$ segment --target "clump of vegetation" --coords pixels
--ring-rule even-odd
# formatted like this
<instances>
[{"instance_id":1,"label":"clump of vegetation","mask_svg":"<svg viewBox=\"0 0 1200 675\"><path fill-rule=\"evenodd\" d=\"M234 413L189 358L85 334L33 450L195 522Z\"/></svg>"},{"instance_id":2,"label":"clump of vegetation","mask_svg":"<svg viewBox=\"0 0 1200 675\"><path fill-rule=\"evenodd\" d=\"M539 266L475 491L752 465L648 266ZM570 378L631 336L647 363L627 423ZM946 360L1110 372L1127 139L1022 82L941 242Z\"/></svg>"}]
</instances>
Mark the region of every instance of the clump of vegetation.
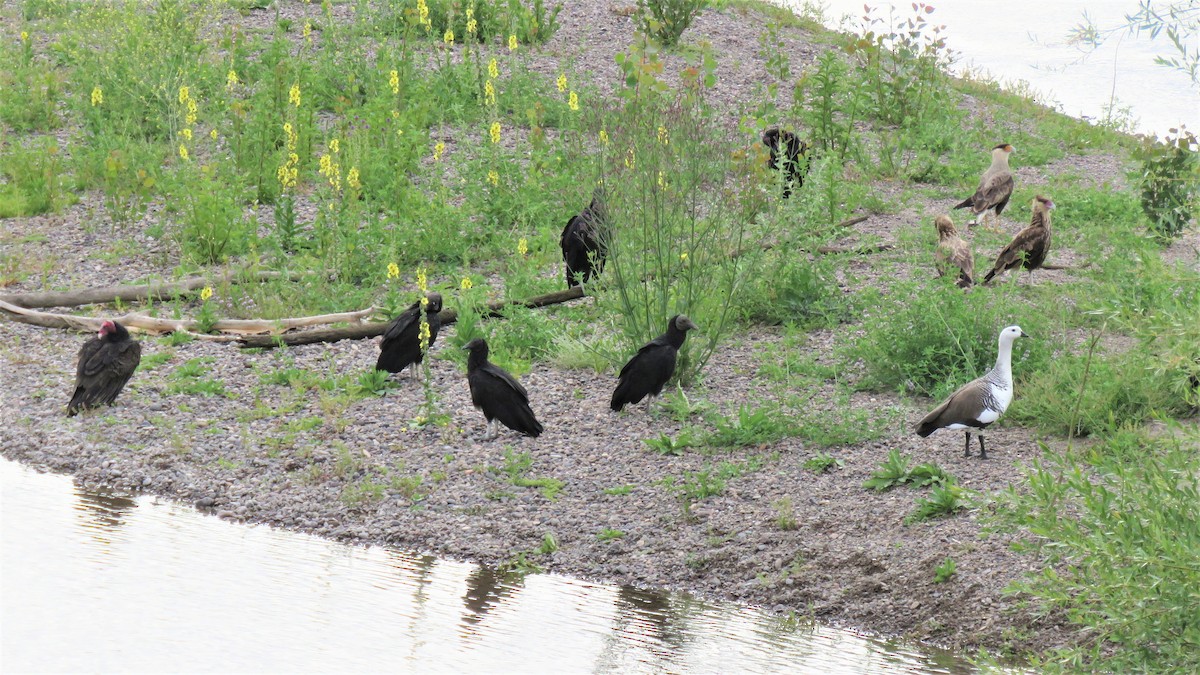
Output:
<instances>
[{"instance_id":1,"label":"clump of vegetation","mask_svg":"<svg viewBox=\"0 0 1200 675\"><path fill-rule=\"evenodd\" d=\"M1200 625L1195 620L1194 589L1200 586L1200 527L1200 463L1194 451L1200 440L1195 431L1176 427L1164 435L1121 434L1121 449L1106 441L1084 457L1071 453L1047 452L1027 470L1025 487L1009 489L997 497L996 527L1028 531L1019 550L1039 558L1038 568L1011 590L1031 595L1045 611L1058 610L1081 628L1081 643L1052 658L1070 668L1114 672L1132 671L1193 670L1200 668Z\"/></svg>"},{"instance_id":2,"label":"clump of vegetation","mask_svg":"<svg viewBox=\"0 0 1200 675\"><path fill-rule=\"evenodd\" d=\"M1195 215L1197 196L1200 192L1200 141L1191 131L1174 130L1160 141L1155 138L1146 138L1134 155L1142 164L1140 179L1140 195L1142 208L1149 220L1153 232L1167 241L1178 237Z\"/></svg>"},{"instance_id":3,"label":"clump of vegetation","mask_svg":"<svg viewBox=\"0 0 1200 675\"><path fill-rule=\"evenodd\" d=\"M956 572L956 562L953 558L947 557L942 561L935 570L934 583L944 583L954 576Z\"/></svg>"},{"instance_id":4,"label":"clump of vegetation","mask_svg":"<svg viewBox=\"0 0 1200 675\"><path fill-rule=\"evenodd\" d=\"M709 0L637 0L637 15L643 32L649 36L658 44L669 48L676 45L683 33L709 4Z\"/></svg>"},{"instance_id":5,"label":"clump of vegetation","mask_svg":"<svg viewBox=\"0 0 1200 675\"><path fill-rule=\"evenodd\" d=\"M802 466L807 470L817 473L821 473L844 466L844 461L829 454L824 452L819 452L815 455L805 460Z\"/></svg>"}]
</instances>

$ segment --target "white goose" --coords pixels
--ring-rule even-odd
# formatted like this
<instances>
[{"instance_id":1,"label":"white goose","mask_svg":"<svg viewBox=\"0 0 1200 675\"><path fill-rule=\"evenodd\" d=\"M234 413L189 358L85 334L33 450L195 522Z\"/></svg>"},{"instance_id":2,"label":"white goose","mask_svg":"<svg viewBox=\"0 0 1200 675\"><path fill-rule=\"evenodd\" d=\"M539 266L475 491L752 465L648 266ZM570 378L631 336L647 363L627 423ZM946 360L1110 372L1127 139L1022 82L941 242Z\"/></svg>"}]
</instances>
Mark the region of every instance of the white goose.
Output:
<instances>
[{"instance_id":1,"label":"white goose","mask_svg":"<svg viewBox=\"0 0 1200 675\"><path fill-rule=\"evenodd\" d=\"M999 335L999 350L995 366L986 374L961 387L939 406L923 418L916 428L917 435L925 437L940 429L965 430L966 438L964 457L969 457L970 439L973 430L978 435L981 459L987 459L984 443L983 430L999 419L1013 399L1013 385L1011 367L1011 354L1014 341L1021 337L1030 337L1015 325L1004 328Z\"/></svg>"}]
</instances>

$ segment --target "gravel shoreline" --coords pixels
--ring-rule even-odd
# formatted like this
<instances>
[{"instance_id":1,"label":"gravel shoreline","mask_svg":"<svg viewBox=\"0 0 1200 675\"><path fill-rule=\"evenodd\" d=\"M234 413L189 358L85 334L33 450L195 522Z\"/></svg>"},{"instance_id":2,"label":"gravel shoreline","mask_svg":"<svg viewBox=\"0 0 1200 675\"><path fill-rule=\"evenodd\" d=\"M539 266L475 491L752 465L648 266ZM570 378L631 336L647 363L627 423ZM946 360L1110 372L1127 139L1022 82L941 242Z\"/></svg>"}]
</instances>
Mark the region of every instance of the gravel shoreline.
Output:
<instances>
[{"instance_id":1,"label":"gravel shoreline","mask_svg":"<svg viewBox=\"0 0 1200 675\"><path fill-rule=\"evenodd\" d=\"M1031 569L1032 560L1012 553L1009 536L982 535L978 511L911 526L901 524L919 493L905 488L874 494L860 487L892 449L941 465L969 489L990 493L1021 481L1023 465L1041 455L1031 431L1003 426L988 438L993 460L963 459L960 435L945 433L921 440L908 430L924 411L893 395L855 394L851 406L894 420L876 442L829 449L845 465L827 473L812 473L802 464L821 450L797 438L729 453L663 456L650 451L641 439L675 434L681 426L663 411L648 415L642 405L617 415L606 407L616 376L536 365L522 378L546 433L532 440L505 431L494 441L482 441L483 417L471 407L465 375L437 354L448 345L444 335L435 347L430 380L452 422L446 429L411 426L424 394L405 374L388 394L343 403L319 391L269 383L265 378L287 367L323 374L361 373L375 363L377 339L249 353L230 345L194 341L175 347L144 337L144 355L171 352L167 361L139 370L113 409L65 418L80 337L12 322L0 323L0 356L6 383L0 391L0 454L28 465L73 474L82 485L145 492L197 506L221 518L306 532L350 543L393 546L496 565L522 554L547 570L615 583L692 591L702 596L737 600L883 634L896 634L958 648L1050 649L1072 640L1072 629L1057 617L1037 618L1002 589ZM94 256L95 200L89 196L56 215L6 221L4 248L44 268L5 292L106 285L171 271L179 254L142 237L122 255ZM599 87L616 80L613 54L630 44L633 22L618 12L623 3L567 1L556 37L534 57L535 67L553 75L563 62L586 60ZM772 400L772 386L756 373L764 348L780 344L782 331L758 328L721 346L691 398L707 400L729 414L741 404ZM709 11L689 31L690 39L710 39L720 54L716 98L732 103L751 96L760 71L757 15ZM687 513L662 478L702 470L716 461L743 463L756 456L762 467L729 480L725 493L700 500ZM1100 184L1121 185L1122 159L1093 154L1017 171L1031 185L1048 175L1085 169ZM947 208L948 199L870 218L854 234L891 241L917 224L934 234L920 214ZM197 357L228 396L171 393L177 366ZM563 481L554 500L535 487L518 487L501 467L524 452L533 462L521 475ZM796 353L825 358L856 329L845 325L836 331L814 331ZM847 263L859 280L928 272L860 258ZM803 31L785 30L795 72L822 50ZM355 500L353 490L367 479L387 484L381 501ZM957 573L948 583L934 584L934 569L948 556L957 561ZM553 554L532 553L551 532L560 546ZM1183 255L1198 242L1194 231L1171 248ZM1038 283L1059 283L1070 272L1046 271ZM245 21L271 23L274 12L252 12ZM319 5L290 4L288 13L319 12ZM779 516L790 508L796 527L781 529ZM1073 262L1069 249L1057 248L1054 262ZM625 535L608 541L596 535L607 528ZM666 73L678 72L678 57L667 57Z\"/></svg>"}]
</instances>

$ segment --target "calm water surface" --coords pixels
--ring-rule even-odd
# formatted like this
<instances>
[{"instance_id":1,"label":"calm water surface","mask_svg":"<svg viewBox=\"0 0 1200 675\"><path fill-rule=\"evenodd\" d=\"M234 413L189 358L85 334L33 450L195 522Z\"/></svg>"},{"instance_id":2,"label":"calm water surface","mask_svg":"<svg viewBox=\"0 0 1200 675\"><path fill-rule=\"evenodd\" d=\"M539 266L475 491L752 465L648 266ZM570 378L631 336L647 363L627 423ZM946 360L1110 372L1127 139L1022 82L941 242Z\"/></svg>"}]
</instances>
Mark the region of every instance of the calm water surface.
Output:
<instances>
[{"instance_id":1,"label":"calm water surface","mask_svg":"<svg viewBox=\"0 0 1200 675\"><path fill-rule=\"evenodd\" d=\"M970 673L966 662L942 651L905 647L826 627L796 626L751 608L546 575L504 579L479 566L381 548L357 548L298 534L228 523L176 504L80 491L67 477L39 473L0 458L0 672L353 672L615 672Z\"/></svg>"},{"instance_id":2,"label":"calm water surface","mask_svg":"<svg viewBox=\"0 0 1200 675\"><path fill-rule=\"evenodd\" d=\"M1200 89L1182 72L1154 64L1154 55L1173 56L1173 51L1164 33L1156 40L1119 34L1108 39L1099 49L1089 55L1067 41L1068 31L1083 20L1084 10L1100 29L1122 25L1124 15L1137 10L1138 0L1009 0L1001 3L988 0L924 0L936 9L928 18L935 25L944 25L948 46L961 57L955 71L979 70L1002 82L1025 81L1069 115L1091 119L1101 119L1114 96L1118 108L1129 106L1138 131L1162 134L1183 122L1193 131L1200 129ZM880 8L874 15L886 18L894 5L897 23L912 16L911 2L887 0L810 0L810 4L822 6L828 25L858 31L864 3ZM805 0L774 0L785 6L802 7ZM1191 49L1200 48L1200 36L1191 36ZM848 15L851 20L843 25L840 20Z\"/></svg>"}]
</instances>

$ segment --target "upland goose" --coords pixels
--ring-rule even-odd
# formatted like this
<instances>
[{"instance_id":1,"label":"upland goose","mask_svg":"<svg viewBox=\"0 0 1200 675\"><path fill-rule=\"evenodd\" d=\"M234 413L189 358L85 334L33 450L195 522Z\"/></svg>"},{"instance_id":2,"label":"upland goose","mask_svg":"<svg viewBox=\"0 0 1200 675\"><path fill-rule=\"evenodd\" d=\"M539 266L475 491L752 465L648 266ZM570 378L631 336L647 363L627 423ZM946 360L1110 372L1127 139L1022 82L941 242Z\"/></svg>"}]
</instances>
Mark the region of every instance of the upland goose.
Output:
<instances>
[{"instance_id":1,"label":"upland goose","mask_svg":"<svg viewBox=\"0 0 1200 675\"><path fill-rule=\"evenodd\" d=\"M1019 232L1014 238L999 254L992 268L984 277L984 284L988 283L998 274L1016 267L1022 266L1031 273L1043 264L1051 243L1051 218L1050 211L1056 207L1050 199L1037 195L1032 203L1032 216L1030 225Z\"/></svg>"},{"instance_id":2,"label":"upland goose","mask_svg":"<svg viewBox=\"0 0 1200 675\"><path fill-rule=\"evenodd\" d=\"M943 276L948 272L957 272L958 279L957 285L963 288L970 287L973 283L973 254L967 243L959 237L953 223L947 215L940 215L934 220L939 239L936 254L937 267L939 276Z\"/></svg>"},{"instance_id":3,"label":"upland goose","mask_svg":"<svg viewBox=\"0 0 1200 675\"><path fill-rule=\"evenodd\" d=\"M604 188L598 187L594 190L591 203L577 215L570 218L561 234L560 243L564 259L566 284L568 288L587 282L602 271L607 251L608 219Z\"/></svg>"},{"instance_id":4,"label":"upland goose","mask_svg":"<svg viewBox=\"0 0 1200 675\"><path fill-rule=\"evenodd\" d=\"M1014 176L1009 166L1008 159L1014 148L1010 144L1002 143L993 148L991 165L982 175L977 189L973 195L954 207L955 209L970 208L976 219L981 221L981 215L989 210L993 211L997 220L1011 197L1014 187ZM967 225L975 224L976 220L971 220Z\"/></svg>"},{"instance_id":5,"label":"upland goose","mask_svg":"<svg viewBox=\"0 0 1200 675\"><path fill-rule=\"evenodd\" d=\"M1003 414L1013 399L1013 385L1011 367L1011 354L1014 341L1021 337L1028 337L1018 325L1004 328L1000 333L998 356L994 367L985 375L961 387L940 405L921 420L916 429L918 436L925 437L940 429L964 430L966 435L964 457L969 457L970 437L973 429L978 437L981 459L987 459L983 431Z\"/></svg>"},{"instance_id":6,"label":"upland goose","mask_svg":"<svg viewBox=\"0 0 1200 675\"><path fill-rule=\"evenodd\" d=\"M463 348L469 352L467 364L468 369L467 376L473 405L482 411L487 422L487 439L494 438L498 432L493 422L498 421L507 427L526 436L537 437L542 433L543 427L536 419L529 405L527 390L508 372L488 361L488 345L483 338L475 338Z\"/></svg>"},{"instance_id":7,"label":"upland goose","mask_svg":"<svg viewBox=\"0 0 1200 675\"><path fill-rule=\"evenodd\" d=\"M103 322L96 336L84 343L78 353L77 372L75 388L67 409L68 416L74 416L81 410L111 405L140 364L141 348L140 343L132 339L126 328L118 322L109 320Z\"/></svg>"},{"instance_id":8,"label":"upland goose","mask_svg":"<svg viewBox=\"0 0 1200 675\"><path fill-rule=\"evenodd\" d=\"M638 403L648 396L657 396L675 371L678 351L683 346L688 330L698 328L686 315L676 315L669 320L666 332L647 343L626 363L620 372L618 384L614 391L610 405L613 411L621 411L625 405Z\"/></svg>"},{"instance_id":9,"label":"upland goose","mask_svg":"<svg viewBox=\"0 0 1200 675\"><path fill-rule=\"evenodd\" d=\"M419 372L417 366L423 361L424 355L420 341L420 316L422 303L419 301L414 303L396 317L385 330L380 345L380 352L375 369L392 373L399 373L409 366L413 366L414 373ZM442 309L442 296L437 293L427 293L424 311L429 331L425 350L429 349L437 338L440 328L439 314Z\"/></svg>"}]
</instances>

